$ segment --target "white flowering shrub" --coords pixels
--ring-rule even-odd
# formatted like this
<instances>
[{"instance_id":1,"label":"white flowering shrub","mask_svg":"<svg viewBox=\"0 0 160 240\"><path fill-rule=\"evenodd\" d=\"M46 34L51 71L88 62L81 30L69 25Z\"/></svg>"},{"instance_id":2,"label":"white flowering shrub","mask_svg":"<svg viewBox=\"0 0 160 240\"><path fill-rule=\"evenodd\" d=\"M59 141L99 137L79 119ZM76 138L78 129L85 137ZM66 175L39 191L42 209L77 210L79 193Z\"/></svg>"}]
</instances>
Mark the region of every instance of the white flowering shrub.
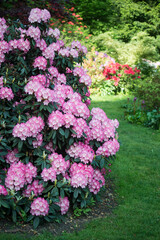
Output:
<instances>
[{"instance_id":1,"label":"white flowering shrub","mask_svg":"<svg viewBox=\"0 0 160 240\"><path fill-rule=\"evenodd\" d=\"M61 39L59 40L60 33L58 29L51 29L49 25L50 13L46 10L35 9L31 10L29 17L30 26L25 26L18 21L6 23L5 18L0 18L0 217L12 216L14 222L19 220L27 222L32 221L35 228L43 219L49 222L62 217L69 209L78 207L85 208L98 194L105 184L105 169L114 157L119 148L119 144L116 138L116 130L119 121L109 119L101 108L94 108L90 111L88 107L90 101L88 88L91 84L91 80L82 67L77 67L77 62L80 66L87 51L79 42L72 42L71 47L66 47Z\"/></svg>"}]
</instances>

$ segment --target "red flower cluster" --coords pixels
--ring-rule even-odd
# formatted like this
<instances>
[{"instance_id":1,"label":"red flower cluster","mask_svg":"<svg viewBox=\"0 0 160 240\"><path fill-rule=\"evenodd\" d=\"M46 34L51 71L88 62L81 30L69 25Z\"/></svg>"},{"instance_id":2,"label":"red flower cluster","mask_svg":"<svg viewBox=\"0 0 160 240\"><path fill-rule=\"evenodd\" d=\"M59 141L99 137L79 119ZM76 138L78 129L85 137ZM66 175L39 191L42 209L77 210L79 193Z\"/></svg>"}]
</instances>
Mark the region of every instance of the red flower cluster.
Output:
<instances>
[{"instance_id":1,"label":"red flower cluster","mask_svg":"<svg viewBox=\"0 0 160 240\"><path fill-rule=\"evenodd\" d=\"M126 64L124 65L117 63L109 62L105 67L103 71L103 73L106 78L106 80L114 80L114 85L117 86L118 86L119 82L121 79L126 77L126 76L133 79L137 78L141 78L140 77L139 75L140 71L136 66L133 70L129 65Z\"/></svg>"}]
</instances>

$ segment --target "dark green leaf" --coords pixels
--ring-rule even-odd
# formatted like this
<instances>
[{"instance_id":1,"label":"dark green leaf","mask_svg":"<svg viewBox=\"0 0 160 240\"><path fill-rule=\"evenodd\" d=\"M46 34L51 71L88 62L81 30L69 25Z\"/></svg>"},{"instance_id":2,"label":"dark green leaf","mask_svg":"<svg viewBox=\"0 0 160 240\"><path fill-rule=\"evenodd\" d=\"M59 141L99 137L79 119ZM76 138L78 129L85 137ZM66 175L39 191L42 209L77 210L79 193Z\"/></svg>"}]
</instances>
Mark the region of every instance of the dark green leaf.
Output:
<instances>
[{"instance_id":1,"label":"dark green leaf","mask_svg":"<svg viewBox=\"0 0 160 240\"><path fill-rule=\"evenodd\" d=\"M71 137L69 140L69 146L73 144L74 142L74 138Z\"/></svg>"},{"instance_id":2,"label":"dark green leaf","mask_svg":"<svg viewBox=\"0 0 160 240\"><path fill-rule=\"evenodd\" d=\"M74 198L77 198L78 196L79 190L76 188L74 191Z\"/></svg>"},{"instance_id":3,"label":"dark green leaf","mask_svg":"<svg viewBox=\"0 0 160 240\"><path fill-rule=\"evenodd\" d=\"M65 133L63 129L61 128L59 128L59 132L63 137L65 134Z\"/></svg>"},{"instance_id":4,"label":"dark green leaf","mask_svg":"<svg viewBox=\"0 0 160 240\"><path fill-rule=\"evenodd\" d=\"M21 152L23 145L23 141L20 140L18 144L18 151Z\"/></svg>"},{"instance_id":5,"label":"dark green leaf","mask_svg":"<svg viewBox=\"0 0 160 240\"><path fill-rule=\"evenodd\" d=\"M17 220L17 213L14 209L12 212L12 218L13 222L16 222Z\"/></svg>"},{"instance_id":6,"label":"dark green leaf","mask_svg":"<svg viewBox=\"0 0 160 240\"><path fill-rule=\"evenodd\" d=\"M59 195L58 188L56 187L54 187L51 192L51 195L54 196L58 196Z\"/></svg>"},{"instance_id":7,"label":"dark green leaf","mask_svg":"<svg viewBox=\"0 0 160 240\"><path fill-rule=\"evenodd\" d=\"M69 129L67 129L69 128L65 129L65 138L67 139L69 136Z\"/></svg>"},{"instance_id":8,"label":"dark green leaf","mask_svg":"<svg viewBox=\"0 0 160 240\"><path fill-rule=\"evenodd\" d=\"M39 217L35 217L33 223L33 227L36 229L38 226L40 222L40 218Z\"/></svg>"}]
</instances>

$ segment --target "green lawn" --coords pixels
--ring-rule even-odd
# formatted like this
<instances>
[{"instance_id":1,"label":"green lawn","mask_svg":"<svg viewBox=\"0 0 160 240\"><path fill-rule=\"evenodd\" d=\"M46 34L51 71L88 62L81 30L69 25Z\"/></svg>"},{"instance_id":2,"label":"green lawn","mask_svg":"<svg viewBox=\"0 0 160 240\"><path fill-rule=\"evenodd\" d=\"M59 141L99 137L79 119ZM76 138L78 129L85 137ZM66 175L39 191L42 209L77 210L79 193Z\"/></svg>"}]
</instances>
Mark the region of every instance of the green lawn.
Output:
<instances>
[{"instance_id":1,"label":"green lawn","mask_svg":"<svg viewBox=\"0 0 160 240\"><path fill-rule=\"evenodd\" d=\"M61 236L53 237L50 233L46 233L37 237L32 237L32 240L94 240L160 240L160 159L160 131L157 131L137 125L132 125L124 120L123 109L121 105L125 103L127 96L118 96L98 97L92 96L92 107L100 107L105 111L108 117L113 119L117 118L119 120L120 124L118 131L121 145L120 150L117 155L117 159L112 166L112 170L111 177L114 181L117 195L118 205L111 216L105 218L94 220L85 227L84 229L77 233L67 234L66 233ZM15 239L12 235L1 234L0 239L7 240L9 239L14 240L24 239L18 235Z\"/></svg>"}]
</instances>

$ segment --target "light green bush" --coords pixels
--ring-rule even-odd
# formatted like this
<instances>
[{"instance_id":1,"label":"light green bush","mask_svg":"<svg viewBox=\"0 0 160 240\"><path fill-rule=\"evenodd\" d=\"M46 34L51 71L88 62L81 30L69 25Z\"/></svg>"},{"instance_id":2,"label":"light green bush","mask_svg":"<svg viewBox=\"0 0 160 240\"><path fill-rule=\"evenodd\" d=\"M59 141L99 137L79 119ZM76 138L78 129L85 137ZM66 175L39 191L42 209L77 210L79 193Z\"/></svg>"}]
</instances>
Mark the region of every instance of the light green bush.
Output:
<instances>
[{"instance_id":1,"label":"light green bush","mask_svg":"<svg viewBox=\"0 0 160 240\"><path fill-rule=\"evenodd\" d=\"M116 39L112 38L114 37L114 33L112 32L106 32L98 36L93 38L92 41L95 46L96 46L98 50L106 52L118 62L122 64L125 64L134 65L142 59L142 58L151 60L152 61L156 61L160 58L159 51L160 47L159 36L156 38L150 36L145 32L139 32L133 37L129 43L125 43Z\"/></svg>"}]
</instances>

